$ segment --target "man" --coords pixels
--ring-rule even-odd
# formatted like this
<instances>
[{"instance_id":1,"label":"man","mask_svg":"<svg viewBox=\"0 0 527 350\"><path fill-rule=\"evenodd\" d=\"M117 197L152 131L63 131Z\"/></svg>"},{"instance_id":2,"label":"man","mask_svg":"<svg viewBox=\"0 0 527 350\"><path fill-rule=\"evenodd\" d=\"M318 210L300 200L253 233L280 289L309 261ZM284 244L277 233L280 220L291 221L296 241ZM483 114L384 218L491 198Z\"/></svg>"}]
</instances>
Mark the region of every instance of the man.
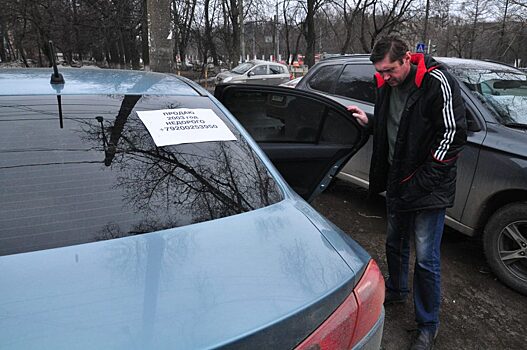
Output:
<instances>
[{"instance_id":1,"label":"man","mask_svg":"<svg viewBox=\"0 0 527 350\"><path fill-rule=\"evenodd\" d=\"M377 96L374 115L371 121L358 106L349 106L349 110L361 125L371 129L373 133L373 150L370 172L370 192L375 193L386 191L387 217L388 224L387 231L386 252L389 274L386 284L385 305L405 302L409 294L408 277L410 237L415 236L416 258L413 284L414 304L419 332L410 349L431 349L438 331L440 299L440 247L446 208L453 205L455 192L456 170L456 161L466 138L465 112L458 84L444 68L431 58L422 54L411 54L403 41L395 37L384 37L376 43L370 57L376 70Z\"/></svg>"}]
</instances>

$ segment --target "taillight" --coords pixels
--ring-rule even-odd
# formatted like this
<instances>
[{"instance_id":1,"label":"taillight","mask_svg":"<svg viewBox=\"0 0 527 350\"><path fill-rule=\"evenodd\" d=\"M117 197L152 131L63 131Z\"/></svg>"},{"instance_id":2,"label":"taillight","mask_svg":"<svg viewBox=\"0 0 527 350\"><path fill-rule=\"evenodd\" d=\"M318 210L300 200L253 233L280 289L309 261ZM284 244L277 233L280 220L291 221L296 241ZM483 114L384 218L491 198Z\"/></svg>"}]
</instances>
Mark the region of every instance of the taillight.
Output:
<instances>
[{"instance_id":1,"label":"taillight","mask_svg":"<svg viewBox=\"0 0 527 350\"><path fill-rule=\"evenodd\" d=\"M354 293L357 299L359 311L358 318L353 337L352 346L359 342L372 328L380 317L384 301L385 288L383 275L374 260L371 260L363 276L354 290Z\"/></svg>"},{"instance_id":2,"label":"taillight","mask_svg":"<svg viewBox=\"0 0 527 350\"><path fill-rule=\"evenodd\" d=\"M381 315L385 289L382 275L375 261L371 259L361 279L354 290L326 321L321 325L307 338L295 349L297 350L327 350L350 349L358 343L373 327Z\"/></svg>"}]
</instances>

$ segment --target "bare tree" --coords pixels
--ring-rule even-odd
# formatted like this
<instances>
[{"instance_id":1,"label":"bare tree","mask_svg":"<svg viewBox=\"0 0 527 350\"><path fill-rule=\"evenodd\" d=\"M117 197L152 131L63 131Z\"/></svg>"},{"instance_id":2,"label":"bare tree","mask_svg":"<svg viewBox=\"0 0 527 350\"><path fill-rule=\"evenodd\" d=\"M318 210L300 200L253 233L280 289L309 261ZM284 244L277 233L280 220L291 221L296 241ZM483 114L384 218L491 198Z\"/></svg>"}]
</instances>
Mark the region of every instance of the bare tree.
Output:
<instances>
[{"instance_id":1,"label":"bare tree","mask_svg":"<svg viewBox=\"0 0 527 350\"><path fill-rule=\"evenodd\" d=\"M240 6L239 2L244 0L226 0L222 1L223 19L222 37L225 45L230 64L235 65L238 61L241 53L240 46Z\"/></svg>"},{"instance_id":2,"label":"bare tree","mask_svg":"<svg viewBox=\"0 0 527 350\"><path fill-rule=\"evenodd\" d=\"M363 7L368 7L372 3L367 0L340 0L332 2L336 11L336 15L342 17L342 22L332 23L331 27L334 33L340 42L340 47L339 51L342 55L351 51L351 44L354 38L354 27L356 19L361 13ZM344 31L344 39L341 38L340 31ZM335 24L341 24L343 27L336 27ZM331 18L331 14L327 14L327 18Z\"/></svg>"},{"instance_id":3,"label":"bare tree","mask_svg":"<svg viewBox=\"0 0 527 350\"><path fill-rule=\"evenodd\" d=\"M316 37L315 18L316 15L321 8L326 2L326 0L306 0L306 2L298 0L298 5L304 10L305 16L301 26L302 33L304 37L306 42L305 57L304 63L309 67L313 66L315 62Z\"/></svg>"},{"instance_id":4,"label":"bare tree","mask_svg":"<svg viewBox=\"0 0 527 350\"><path fill-rule=\"evenodd\" d=\"M52 39L68 65L91 60L102 66L139 69L143 67L148 70L151 58L153 70L163 62L163 71L171 70L175 53L184 60L185 56L199 54L203 64L211 59L217 66L222 60L232 66L238 62L245 44L250 44L252 54L258 57L272 53L271 44L266 38L272 36L274 50L279 46L287 59L304 53L306 64L313 65L316 50L332 53L369 52L378 36L388 34L400 34L409 42L422 40L425 17L424 2L415 0L247 0L240 0L0 0L0 58L3 62L18 60L24 65L48 66L49 62L47 42ZM525 42L527 26L527 6L524 0L429 0L429 15L426 24L428 37L441 55L490 58L516 64L527 61L527 46ZM250 35L246 41L242 33L246 30ZM172 29L172 40L167 39L170 35Z\"/></svg>"},{"instance_id":5,"label":"bare tree","mask_svg":"<svg viewBox=\"0 0 527 350\"><path fill-rule=\"evenodd\" d=\"M481 35L482 31L478 30L478 25L484 21L492 10L491 4L489 0L470 0L462 3L461 7L461 11L470 22L469 33L468 48L469 46L468 54L468 58L473 58L474 54L474 49L477 38Z\"/></svg>"},{"instance_id":6,"label":"bare tree","mask_svg":"<svg viewBox=\"0 0 527 350\"><path fill-rule=\"evenodd\" d=\"M186 0L182 1L178 0L172 0L172 6L174 25L174 38L176 45L176 49L182 62L185 62L187 50L192 31L192 26L194 22L197 0Z\"/></svg>"},{"instance_id":7,"label":"bare tree","mask_svg":"<svg viewBox=\"0 0 527 350\"><path fill-rule=\"evenodd\" d=\"M362 3L360 14L361 14L360 36L359 38L362 48L366 52L370 52L377 38L381 35L389 33L396 33L401 31L406 23L410 20L412 7L414 0L392 0L388 2L380 0L371 0L371 2L366 2Z\"/></svg>"},{"instance_id":8,"label":"bare tree","mask_svg":"<svg viewBox=\"0 0 527 350\"><path fill-rule=\"evenodd\" d=\"M213 0L211 9L211 0L204 0L204 38L205 56L209 53L213 60L213 63L216 67L219 63L218 56L216 46L213 39L213 31L214 21L217 5L217 0Z\"/></svg>"}]
</instances>

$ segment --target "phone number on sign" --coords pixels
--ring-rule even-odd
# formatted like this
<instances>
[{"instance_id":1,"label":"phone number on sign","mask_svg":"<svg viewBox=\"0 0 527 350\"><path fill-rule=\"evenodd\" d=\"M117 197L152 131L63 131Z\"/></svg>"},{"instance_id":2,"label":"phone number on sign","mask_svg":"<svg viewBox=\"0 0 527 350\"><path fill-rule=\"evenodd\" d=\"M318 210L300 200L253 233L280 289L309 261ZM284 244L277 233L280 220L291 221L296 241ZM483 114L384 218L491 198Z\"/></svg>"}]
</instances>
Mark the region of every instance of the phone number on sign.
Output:
<instances>
[{"instance_id":1,"label":"phone number on sign","mask_svg":"<svg viewBox=\"0 0 527 350\"><path fill-rule=\"evenodd\" d=\"M218 126L213 124L211 125L203 125L199 124L201 125L193 125L179 126L175 126L163 127L162 130L167 131L187 130L198 129L211 129L218 128Z\"/></svg>"}]
</instances>

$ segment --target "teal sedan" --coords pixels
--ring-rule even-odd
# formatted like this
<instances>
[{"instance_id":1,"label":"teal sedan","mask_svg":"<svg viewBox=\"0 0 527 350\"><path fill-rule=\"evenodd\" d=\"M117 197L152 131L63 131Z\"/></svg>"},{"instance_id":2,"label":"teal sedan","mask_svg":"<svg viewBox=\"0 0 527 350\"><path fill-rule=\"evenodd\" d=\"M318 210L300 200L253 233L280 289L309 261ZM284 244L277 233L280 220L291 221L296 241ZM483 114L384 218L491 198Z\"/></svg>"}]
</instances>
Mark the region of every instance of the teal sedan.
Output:
<instances>
[{"instance_id":1,"label":"teal sedan","mask_svg":"<svg viewBox=\"0 0 527 350\"><path fill-rule=\"evenodd\" d=\"M325 189L333 177L367 139L343 107L323 97L293 89L259 86L223 86L216 98L191 81L173 75L132 71L61 69L64 80L50 80L51 69L0 69L0 349L290 349L379 349L384 321L384 282L376 263L355 241L314 210L307 202Z\"/></svg>"}]
</instances>

